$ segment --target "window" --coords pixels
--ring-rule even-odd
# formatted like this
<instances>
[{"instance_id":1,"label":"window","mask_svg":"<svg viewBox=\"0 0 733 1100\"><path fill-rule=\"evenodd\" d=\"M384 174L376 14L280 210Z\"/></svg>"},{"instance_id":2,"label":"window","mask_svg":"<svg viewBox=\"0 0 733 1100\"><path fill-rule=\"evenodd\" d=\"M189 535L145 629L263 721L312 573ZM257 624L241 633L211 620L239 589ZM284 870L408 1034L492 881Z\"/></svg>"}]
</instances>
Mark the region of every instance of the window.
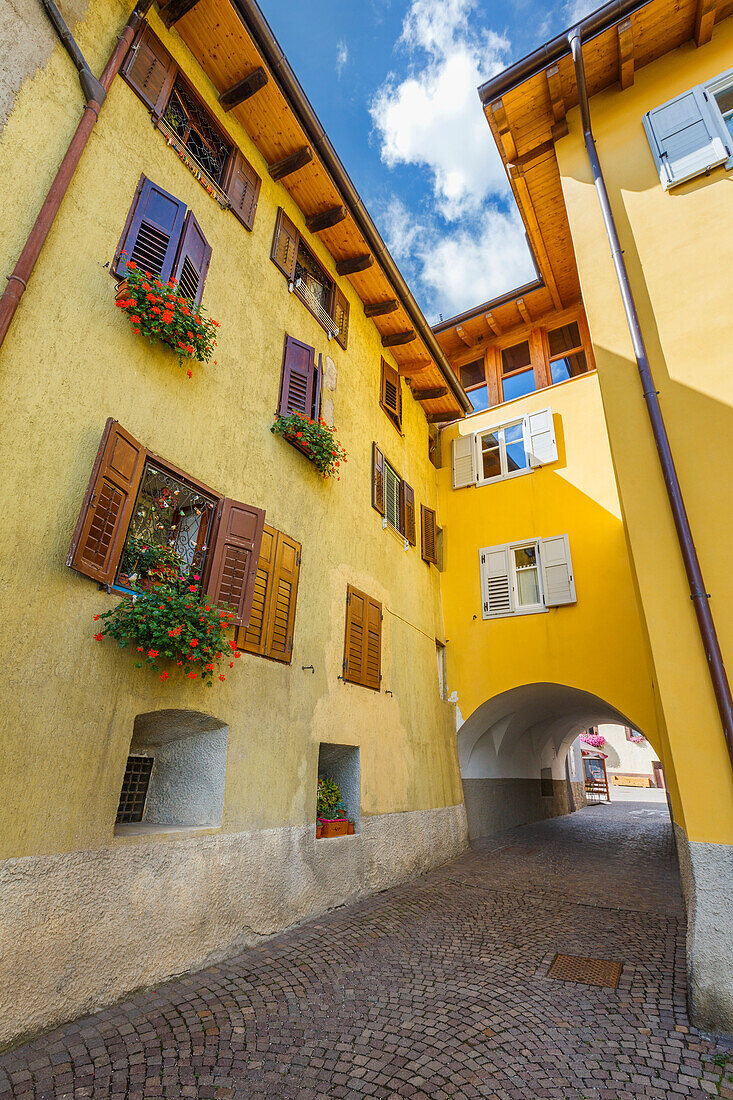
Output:
<instances>
[{"instance_id":1,"label":"window","mask_svg":"<svg viewBox=\"0 0 733 1100\"><path fill-rule=\"evenodd\" d=\"M212 251L194 214L180 201L143 175L140 179L112 265L112 273L124 278L127 260L135 262L140 268L158 277L164 284L171 278L178 282L180 293L198 303L201 299Z\"/></svg>"},{"instance_id":2,"label":"window","mask_svg":"<svg viewBox=\"0 0 733 1100\"><path fill-rule=\"evenodd\" d=\"M480 551L480 571L483 615L484 619L543 612L548 608L575 602L576 596L567 534L545 539L538 538L515 543L485 548Z\"/></svg>"},{"instance_id":3,"label":"window","mask_svg":"<svg viewBox=\"0 0 733 1100\"><path fill-rule=\"evenodd\" d=\"M573 322L569 324L548 332L548 341L552 384L557 383L587 372L587 361L581 338L578 322Z\"/></svg>"},{"instance_id":4,"label":"window","mask_svg":"<svg viewBox=\"0 0 733 1100\"><path fill-rule=\"evenodd\" d=\"M130 568L143 576L145 546L155 546L156 568L171 569L185 575L188 570L201 567L202 587L214 605L234 611L236 625L246 625L251 611L265 515L264 510L222 497L149 452L112 418L108 419L70 546L67 565L109 587L131 582Z\"/></svg>"},{"instance_id":5,"label":"window","mask_svg":"<svg viewBox=\"0 0 733 1100\"><path fill-rule=\"evenodd\" d=\"M528 340L501 351L502 369L502 386L503 402L534 392L536 385L529 344Z\"/></svg>"},{"instance_id":6,"label":"window","mask_svg":"<svg viewBox=\"0 0 733 1100\"><path fill-rule=\"evenodd\" d=\"M334 281L330 279L301 238L301 234L283 209L279 207L276 222L271 251L271 259L288 280L290 288L299 297L328 333L329 338L334 337L345 350L348 341L349 303Z\"/></svg>"},{"instance_id":7,"label":"window","mask_svg":"<svg viewBox=\"0 0 733 1100\"><path fill-rule=\"evenodd\" d=\"M499 478L504 478L530 470L530 459L525 446L523 420L520 420L476 435L478 450L478 485Z\"/></svg>"},{"instance_id":8,"label":"window","mask_svg":"<svg viewBox=\"0 0 733 1100\"><path fill-rule=\"evenodd\" d=\"M727 168L733 167L733 71L728 71L708 82L690 89L646 114L643 121L650 147L658 168L661 183L666 190L724 163Z\"/></svg>"},{"instance_id":9,"label":"window","mask_svg":"<svg viewBox=\"0 0 733 1100\"><path fill-rule=\"evenodd\" d=\"M207 190L225 209L230 209L246 228L253 229L261 179L241 152L219 126L184 78L171 56L146 24L138 34L122 65L121 74L151 112L158 128Z\"/></svg>"},{"instance_id":10,"label":"window","mask_svg":"<svg viewBox=\"0 0 733 1100\"><path fill-rule=\"evenodd\" d=\"M142 822L154 758L146 756L129 755L127 761L116 818L116 824Z\"/></svg>"},{"instance_id":11,"label":"window","mask_svg":"<svg viewBox=\"0 0 733 1100\"><path fill-rule=\"evenodd\" d=\"M460 436L453 440L453 488L460 488L475 484L481 485L527 472L531 469L555 462L558 457L552 410L548 408L535 411L520 419L465 436Z\"/></svg>"},{"instance_id":12,"label":"window","mask_svg":"<svg viewBox=\"0 0 733 1100\"><path fill-rule=\"evenodd\" d=\"M319 747L318 762L318 779L332 779L338 787L341 794L341 801L346 810L348 820L354 823L356 833L360 833L361 795L359 747L350 745L321 743Z\"/></svg>"},{"instance_id":13,"label":"window","mask_svg":"<svg viewBox=\"0 0 733 1100\"><path fill-rule=\"evenodd\" d=\"M236 642L241 650L285 663L290 663L292 656L294 626L302 545L265 522L255 585L253 603L248 625L238 629Z\"/></svg>"},{"instance_id":14,"label":"window","mask_svg":"<svg viewBox=\"0 0 733 1100\"><path fill-rule=\"evenodd\" d=\"M383 516L383 526L390 526L405 538L405 548L416 545L415 501L413 488L401 478L394 468L385 459L384 454L375 442L372 451L372 506Z\"/></svg>"},{"instance_id":15,"label":"window","mask_svg":"<svg viewBox=\"0 0 733 1100\"><path fill-rule=\"evenodd\" d=\"M460 367L460 380L463 387L469 395L475 412L489 408L488 388L485 376L484 360L482 358Z\"/></svg>"},{"instance_id":16,"label":"window","mask_svg":"<svg viewBox=\"0 0 733 1100\"><path fill-rule=\"evenodd\" d=\"M399 373L382 358L381 363L380 405L397 429L401 432L402 418L402 398L401 379Z\"/></svg>"},{"instance_id":17,"label":"window","mask_svg":"<svg viewBox=\"0 0 733 1100\"><path fill-rule=\"evenodd\" d=\"M446 653L446 648L445 644L436 639L436 653L438 676L438 682L439 696L441 700L447 699L447 692L446 688L447 682Z\"/></svg>"},{"instance_id":18,"label":"window","mask_svg":"<svg viewBox=\"0 0 733 1100\"><path fill-rule=\"evenodd\" d=\"M278 413L286 416L297 412L316 420L320 417L320 406L322 371L321 355L316 366L314 348L286 334L283 357Z\"/></svg>"},{"instance_id":19,"label":"window","mask_svg":"<svg viewBox=\"0 0 733 1100\"><path fill-rule=\"evenodd\" d=\"M342 675L345 681L364 686L376 690L380 690L381 680L381 660L382 604L350 585L347 588L345 644Z\"/></svg>"}]
</instances>

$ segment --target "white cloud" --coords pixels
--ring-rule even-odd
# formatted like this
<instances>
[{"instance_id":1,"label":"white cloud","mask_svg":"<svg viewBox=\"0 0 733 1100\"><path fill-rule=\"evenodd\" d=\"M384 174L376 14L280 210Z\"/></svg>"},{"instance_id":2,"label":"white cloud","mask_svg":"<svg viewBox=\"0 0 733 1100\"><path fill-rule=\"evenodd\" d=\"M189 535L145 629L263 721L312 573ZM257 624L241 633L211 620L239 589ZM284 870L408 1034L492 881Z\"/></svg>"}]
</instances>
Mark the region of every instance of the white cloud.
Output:
<instances>
[{"instance_id":1,"label":"white cloud","mask_svg":"<svg viewBox=\"0 0 733 1100\"><path fill-rule=\"evenodd\" d=\"M568 28L572 27L598 8L599 4L599 0L570 0L562 8L563 18Z\"/></svg>"},{"instance_id":2,"label":"white cloud","mask_svg":"<svg viewBox=\"0 0 733 1100\"><path fill-rule=\"evenodd\" d=\"M338 78L340 79L343 70L348 60L348 47L344 40L340 40L337 44L336 69Z\"/></svg>"}]
</instances>

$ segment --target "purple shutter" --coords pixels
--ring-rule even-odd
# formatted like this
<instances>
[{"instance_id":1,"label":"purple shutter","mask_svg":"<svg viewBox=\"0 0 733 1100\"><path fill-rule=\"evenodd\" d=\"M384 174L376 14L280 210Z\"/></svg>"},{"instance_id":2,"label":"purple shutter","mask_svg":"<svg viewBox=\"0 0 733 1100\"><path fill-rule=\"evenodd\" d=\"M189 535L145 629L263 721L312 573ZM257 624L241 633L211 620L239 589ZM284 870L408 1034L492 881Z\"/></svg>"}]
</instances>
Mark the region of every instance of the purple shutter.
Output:
<instances>
[{"instance_id":1,"label":"purple shutter","mask_svg":"<svg viewBox=\"0 0 733 1100\"><path fill-rule=\"evenodd\" d=\"M170 92L175 74L176 66L167 50L152 32L149 26L145 25L137 36L121 67L121 74L155 116L159 117L162 113Z\"/></svg>"},{"instance_id":2,"label":"purple shutter","mask_svg":"<svg viewBox=\"0 0 733 1100\"><path fill-rule=\"evenodd\" d=\"M284 354L280 398L278 412L283 415L297 412L311 417L313 406L315 383L315 349L290 336L286 336Z\"/></svg>"},{"instance_id":3,"label":"purple shutter","mask_svg":"<svg viewBox=\"0 0 733 1100\"><path fill-rule=\"evenodd\" d=\"M201 298L212 251L193 213L189 211L187 215L184 228L172 272L172 277L179 283L179 293L183 296L191 299L198 304Z\"/></svg>"},{"instance_id":4,"label":"purple shutter","mask_svg":"<svg viewBox=\"0 0 733 1100\"><path fill-rule=\"evenodd\" d=\"M165 283L170 278L185 219L186 205L142 175L113 265L113 273L123 277L126 273L125 264L131 259L143 270L157 276Z\"/></svg>"},{"instance_id":5,"label":"purple shutter","mask_svg":"<svg viewBox=\"0 0 733 1100\"><path fill-rule=\"evenodd\" d=\"M315 369L314 379L312 413L311 414L312 419L317 421L320 416L321 400L322 374L322 356L319 352L318 361L318 365Z\"/></svg>"},{"instance_id":6,"label":"purple shutter","mask_svg":"<svg viewBox=\"0 0 733 1100\"><path fill-rule=\"evenodd\" d=\"M224 188L231 204L231 210L247 229L252 230L254 225L254 220L260 189L261 180L239 149L234 149L226 174Z\"/></svg>"}]
</instances>

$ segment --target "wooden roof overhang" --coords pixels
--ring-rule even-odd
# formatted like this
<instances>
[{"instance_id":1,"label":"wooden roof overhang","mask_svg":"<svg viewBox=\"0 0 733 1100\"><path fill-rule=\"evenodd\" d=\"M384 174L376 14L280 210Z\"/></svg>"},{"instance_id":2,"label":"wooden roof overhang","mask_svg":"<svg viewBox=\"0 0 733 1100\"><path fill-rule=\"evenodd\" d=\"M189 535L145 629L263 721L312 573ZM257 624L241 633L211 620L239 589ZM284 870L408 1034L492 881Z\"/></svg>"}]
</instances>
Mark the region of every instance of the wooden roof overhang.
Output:
<instances>
[{"instance_id":1,"label":"wooden roof overhang","mask_svg":"<svg viewBox=\"0 0 733 1100\"><path fill-rule=\"evenodd\" d=\"M349 279L381 335L383 347L389 347L401 375L407 377L430 422L451 419L471 411L472 406L341 163L262 14L254 0L171 0L161 8L161 18L177 31L219 93L220 103L239 120L269 165L270 174L286 188L306 218L307 227L321 239L335 261L337 273Z\"/></svg>"},{"instance_id":2,"label":"wooden roof overhang","mask_svg":"<svg viewBox=\"0 0 733 1100\"><path fill-rule=\"evenodd\" d=\"M551 294L541 278L433 326L433 330L448 359L454 367L459 367L480 358L484 353L485 347L498 338L545 316L555 309Z\"/></svg>"}]
</instances>

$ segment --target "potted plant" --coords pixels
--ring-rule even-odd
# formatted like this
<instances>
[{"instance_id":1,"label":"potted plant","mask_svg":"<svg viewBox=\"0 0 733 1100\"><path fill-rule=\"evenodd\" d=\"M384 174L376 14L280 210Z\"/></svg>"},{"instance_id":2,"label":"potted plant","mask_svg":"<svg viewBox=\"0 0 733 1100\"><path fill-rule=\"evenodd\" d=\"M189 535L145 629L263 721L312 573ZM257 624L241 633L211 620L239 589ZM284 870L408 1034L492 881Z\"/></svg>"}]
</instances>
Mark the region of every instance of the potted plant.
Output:
<instances>
[{"instance_id":1,"label":"potted plant","mask_svg":"<svg viewBox=\"0 0 733 1100\"><path fill-rule=\"evenodd\" d=\"M316 420L298 412L287 414L277 414L271 429L272 433L283 437L309 458L324 477L340 479L339 471L341 463L347 461L346 451L334 437L336 429L328 425L322 417Z\"/></svg>"},{"instance_id":2,"label":"potted plant","mask_svg":"<svg viewBox=\"0 0 733 1100\"><path fill-rule=\"evenodd\" d=\"M330 778L319 778L318 783L317 810L317 819L321 826L320 837L325 838L347 835L348 831L348 822L345 808L341 800L341 793L336 783Z\"/></svg>"}]
</instances>

